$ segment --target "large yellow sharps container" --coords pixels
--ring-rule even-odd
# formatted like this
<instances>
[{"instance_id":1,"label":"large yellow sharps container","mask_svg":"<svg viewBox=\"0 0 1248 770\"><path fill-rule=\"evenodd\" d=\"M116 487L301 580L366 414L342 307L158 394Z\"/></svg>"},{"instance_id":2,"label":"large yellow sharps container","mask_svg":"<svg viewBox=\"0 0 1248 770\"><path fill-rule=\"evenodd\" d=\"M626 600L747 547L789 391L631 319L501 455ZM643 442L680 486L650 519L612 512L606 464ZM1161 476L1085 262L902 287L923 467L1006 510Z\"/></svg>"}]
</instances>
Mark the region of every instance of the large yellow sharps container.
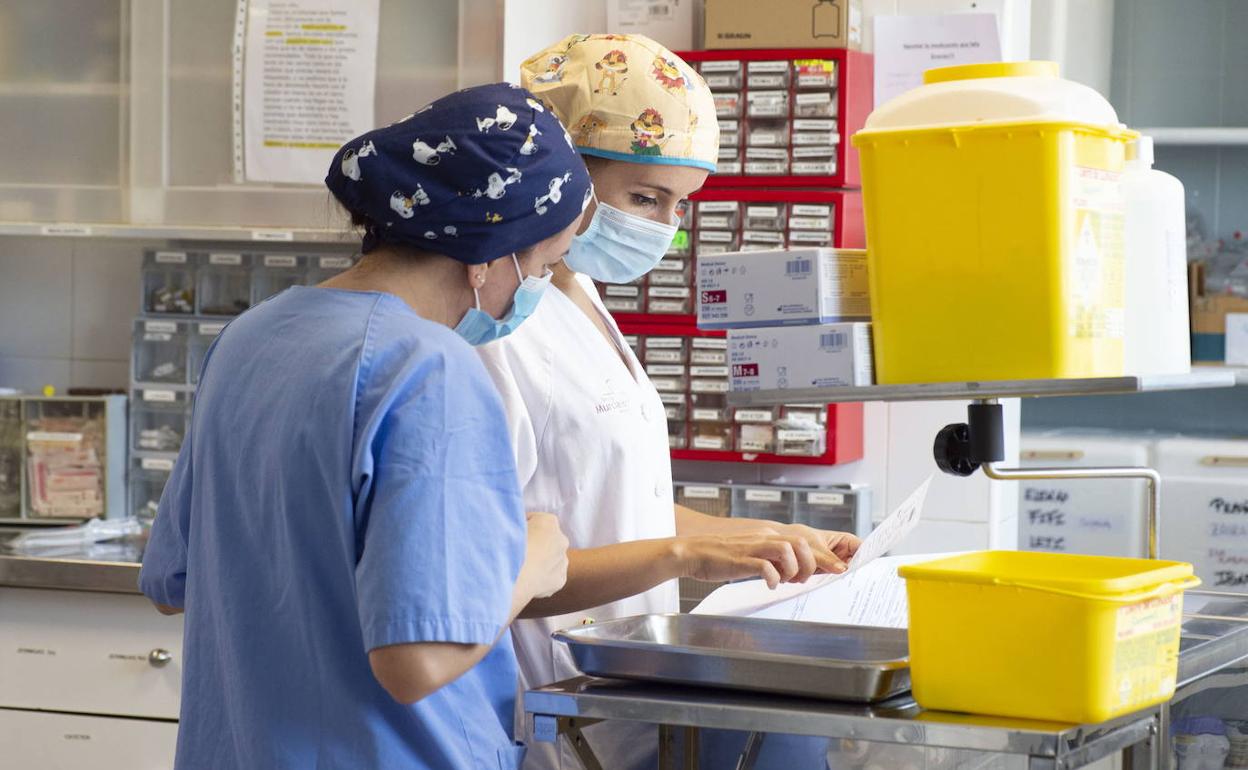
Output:
<instances>
[{"instance_id":1,"label":"large yellow sharps container","mask_svg":"<svg viewBox=\"0 0 1248 770\"><path fill-rule=\"evenodd\" d=\"M910 659L914 698L926 709L1075 723L1097 723L1171 699L1175 689L1184 591L1200 584L1190 563L1038 552L984 551L899 567L898 572L908 582Z\"/></svg>"},{"instance_id":2,"label":"large yellow sharps container","mask_svg":"<svg viewBox=\"0 0 1248 770\"><path fill-rule=\"evenodd\" d=\"M1122 376L1123 372L1124 297L1123 202L1119 186L1126 144L1137 135L1120 124L1111 105L1093 89L1058 77L1057 65L1049 61L955 66L927 71L924 84L879 106L852 140L860 153L866 222L876 373L879 384Z\"/></svg>"}]
</instances>

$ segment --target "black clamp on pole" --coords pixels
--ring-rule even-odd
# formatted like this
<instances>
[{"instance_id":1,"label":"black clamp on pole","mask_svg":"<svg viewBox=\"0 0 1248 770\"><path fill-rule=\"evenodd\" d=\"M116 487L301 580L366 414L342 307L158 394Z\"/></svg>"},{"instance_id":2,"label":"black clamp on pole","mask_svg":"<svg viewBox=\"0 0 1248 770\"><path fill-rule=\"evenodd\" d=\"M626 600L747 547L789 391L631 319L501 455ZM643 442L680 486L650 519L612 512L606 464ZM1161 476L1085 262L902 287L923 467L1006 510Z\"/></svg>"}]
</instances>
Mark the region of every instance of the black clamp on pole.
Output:
<instances>
[{"instance_id":1,"label":"black clamp on pole","mask_svg":"<svg viewBox=\"0 0 1248 770\"><path fill-rule=\"evenodd\" d=\"M937 433L933 448L936 464L944 472L952 475L966 477L974 474L983 464L1003 461L1005 456L1004 441L1003 407L995 401L974 402L968 406L968 422L948 425Z\"/></svg>"}]
</instances>

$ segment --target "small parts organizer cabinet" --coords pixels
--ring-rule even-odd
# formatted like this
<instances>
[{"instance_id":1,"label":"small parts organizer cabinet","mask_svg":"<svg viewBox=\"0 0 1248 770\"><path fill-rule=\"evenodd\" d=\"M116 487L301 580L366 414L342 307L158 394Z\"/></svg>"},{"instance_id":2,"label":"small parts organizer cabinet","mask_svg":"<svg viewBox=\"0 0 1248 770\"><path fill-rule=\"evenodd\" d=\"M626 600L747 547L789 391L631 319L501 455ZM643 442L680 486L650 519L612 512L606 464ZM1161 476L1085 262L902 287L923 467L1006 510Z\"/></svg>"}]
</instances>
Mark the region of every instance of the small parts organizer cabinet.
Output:
<instances>
[{"instance_id":1,"label":"small parts organizer cabinet","mask_svg":"<svg viewBox=\"0 0 1248 770\"><path fill-rule=\"evenodd\" d=\"M863 407L861 403L824 405L791 404L775 407L732 409L728 404L729 374L724 333L702 331L691 325L630 323L620 326L665 404L673 460L691 460L828 465L857 461L863 457Z\"/></svg>"},{"instance_id":2,"label":"small parts organizer cabinet","mask_svg":"<svg viewBox=\"0 0 1248 770\"><path fill-rule=\"evenodd\" d=\"M707 187L762 187L805 186L825 188L847 188L859 186L858 159L848 138L862 127L872 108L873 61L871 55L840 49L762 49L683 52L679 54L700 71L714 95L721 131L719 172L708 179Z\"/></svg>"}]
</instances>

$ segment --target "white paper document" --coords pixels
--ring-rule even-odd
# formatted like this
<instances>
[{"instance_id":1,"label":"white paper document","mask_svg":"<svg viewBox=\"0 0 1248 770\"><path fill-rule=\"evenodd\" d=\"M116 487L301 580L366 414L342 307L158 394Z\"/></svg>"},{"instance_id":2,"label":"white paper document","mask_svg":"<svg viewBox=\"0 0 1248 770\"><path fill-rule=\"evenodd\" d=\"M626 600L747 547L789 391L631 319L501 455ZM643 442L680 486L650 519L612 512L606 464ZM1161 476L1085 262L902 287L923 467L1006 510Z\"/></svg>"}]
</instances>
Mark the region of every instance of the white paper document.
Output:
<instances>
[{"instance_id":1,"label":"white paper document","mask_svg":"<svg viewBox=\"0 0 1248 770\"><path fill-rule=\"evenodd\" d=\"M379 0L248 0L244 57L243 114L243 143L245 150L245 176L247 181L321 184L336 150L348 140L375 127L374 103L379 15Z\"/></svg>"},{"instance_id":2,"label":"white paper document","mask_svg":"<svg viewBox=\"0 0 1248 770\"><path fill-rule=\"evenodd\" d=\"M874 561L900 543L917 525L926 496L932 480L930 476L892 514L877 526L861 544L846 573L816 575L803 584L783 584L775 589L769 589L763 580L752 580L729 584L717 589L693 610L693 614L747 616L754 615L778 604L807 595L827 585L858 578L858 585L866 585L860 577Z\"/></svg>"},{"instance_id":3,"label":"white paper document","mask_svg":"<svg viewBox=\"0 0 1248 770\"><path fill-rule=\"evenodd\" d=\"M924 72L929 69L954 65L1001 61L1000 35L996 17L990 13L954 13L928 16L876 16L875 21L875 61L874 104L878 107L894 97L922 84Z\"/></svg>"}]
</instances>

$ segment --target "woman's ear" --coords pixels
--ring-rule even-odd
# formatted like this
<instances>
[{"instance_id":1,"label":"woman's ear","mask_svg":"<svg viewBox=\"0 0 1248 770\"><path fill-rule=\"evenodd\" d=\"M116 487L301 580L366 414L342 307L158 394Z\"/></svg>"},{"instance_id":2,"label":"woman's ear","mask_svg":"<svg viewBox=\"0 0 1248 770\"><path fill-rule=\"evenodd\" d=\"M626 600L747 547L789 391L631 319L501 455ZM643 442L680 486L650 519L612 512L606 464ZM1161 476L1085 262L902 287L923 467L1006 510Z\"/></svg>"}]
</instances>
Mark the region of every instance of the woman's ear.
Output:
<instances>
[{"instance_id":1,"label":"woman's ear","mask_svg":"<svg viewBox=\"0 0 1248 770\"><path fill-rule=\"evenodd\" d=\"M479 264L466 266L468 281L470 288L479 290L484 286L489 268L489 263L485 264Z\"/></svg>"}]
</instances>

